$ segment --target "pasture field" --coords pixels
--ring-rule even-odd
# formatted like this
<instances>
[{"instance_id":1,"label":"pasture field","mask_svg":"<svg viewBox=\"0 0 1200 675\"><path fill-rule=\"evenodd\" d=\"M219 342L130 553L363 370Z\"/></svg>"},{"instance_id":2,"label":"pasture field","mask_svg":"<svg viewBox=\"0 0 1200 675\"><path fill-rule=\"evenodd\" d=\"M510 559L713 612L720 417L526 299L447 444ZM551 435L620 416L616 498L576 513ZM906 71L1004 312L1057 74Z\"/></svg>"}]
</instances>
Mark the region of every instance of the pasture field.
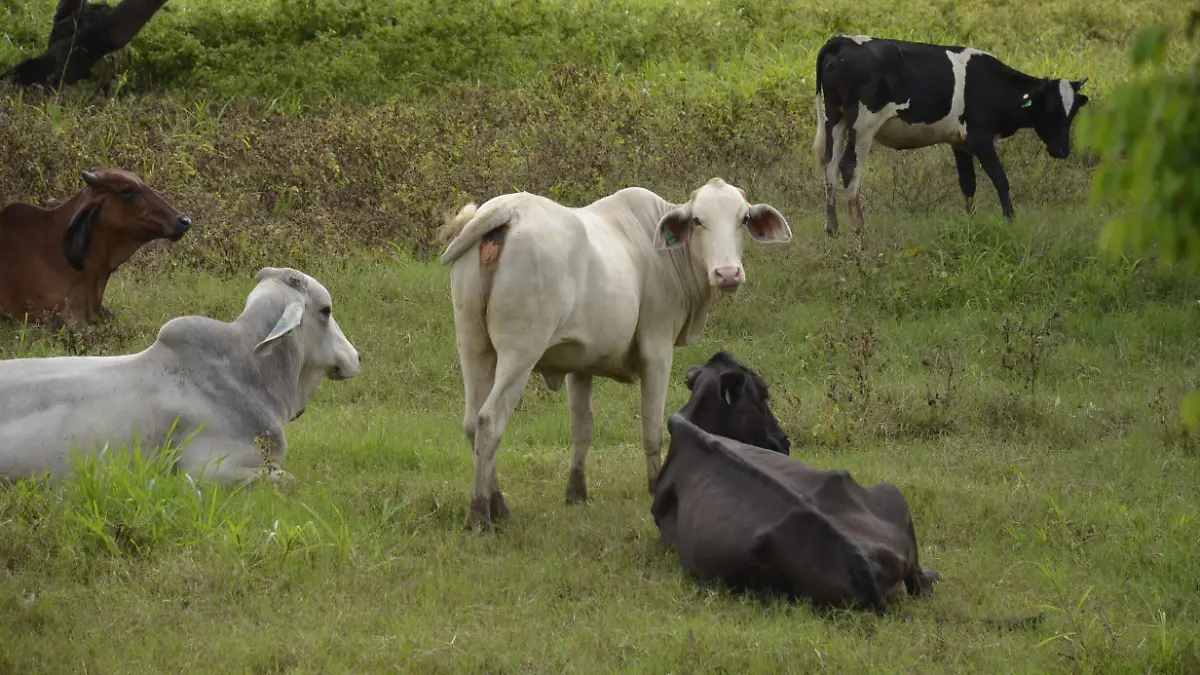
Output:
<instances>
[{"instance_id":1,"label":"pasture field","mask_svg":"<svg viewBox=\"0 0 1200 675\"><path fill-rule=\"evenodd\" d=\"M322 384L305 415L288 427L293 486L234 491L190 484L152 461L90 465L61 486L22 482L0 492L0 673L671 672L1200 673L1200 443L1179 425L1179 398L1200 383L1200 277L1150 260L1101 256L1095 244L1108 212L1091 205L1089 156L1050 160L1029 131L1001 144L1018 219L1008 224L982 172L974 216L964 215L949 150L873 151L864 183L865 236L824 236L823 188L808 151L813 137L813 58L823 39L838 31L972 44L1032 73L1087 77L1094 107L1126 77L1129 42L1145 20L1179 20L1192 3L1063 0L1036 5L1011 2L541 1L173 0L111 68L111 87L86 83L57 95L0 88L0 199L49 203L79 188L78 170L97 163L136 170L195 221L182 242L149 246L116 274L107 294L116 322L64 332L0 325L0 358L142 350L165 321L181 314L236 317L260 265L297 266L330 288L338 321L367 358L357 379ZM795 237L787 247L746 246L747 287L718 307L698 341L676 351L667 414L686 402L685 370L725 348L763 375L797 460L899 485L912 503L923 564L943 573L931 599L907 601L885 616L814 612L806 606L736 596L690 580L658 542L645 488L636 389L598 380L588 507L562 504L570 452L566 396L532 380L503 440L498 466L513 517L491 536L463 532L473 459L460 428L462 397L447 278L433 236L447 210L521 188L580 205L626 185L644 185L675 201L716 174L787 215ZM0 7L0 70L40 48L54 3L12 0ZM988 621L1039 614L1042 622L1013 629ZM1189 62L1196 48L1180 43L1170 62Z\"/></svg>"}]
</instances>

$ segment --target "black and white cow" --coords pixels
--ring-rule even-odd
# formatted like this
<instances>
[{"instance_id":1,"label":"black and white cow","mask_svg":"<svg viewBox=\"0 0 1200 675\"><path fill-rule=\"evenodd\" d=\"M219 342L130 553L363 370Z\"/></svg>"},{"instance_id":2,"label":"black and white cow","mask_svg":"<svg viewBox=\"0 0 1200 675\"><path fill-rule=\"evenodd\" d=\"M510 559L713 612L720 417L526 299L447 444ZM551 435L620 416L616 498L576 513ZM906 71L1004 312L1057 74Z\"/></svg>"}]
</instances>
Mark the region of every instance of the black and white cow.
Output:
<instances>
[{"instance_id":1,"label":"black and white cow","mask_svg":"<svg viewBox=\"0 0 1200 675\"><path fill-rule=\"evenodd\" d=\"M1076 81L1030 76L1006 65L993 55L971 48L857 36L836 36L827 41L818 52L816 74L818 124L813 150L824 172L828 204L826 234L837 233L836 180L839 169L849 194L848 205L855 233L861 232L863 219L859 196L865 162L874 140L896 150L916 149L944 143L952 147L968 213L972 212L976 181L972 158L976 158L996 188L1006 219L1013 217L1007 177L996 151L995 141L1033 127L1053 158L1064 159L1070 155L1070 124L1089 98L1079 92L1088 79Z\"/></svg>"}]
</instances>

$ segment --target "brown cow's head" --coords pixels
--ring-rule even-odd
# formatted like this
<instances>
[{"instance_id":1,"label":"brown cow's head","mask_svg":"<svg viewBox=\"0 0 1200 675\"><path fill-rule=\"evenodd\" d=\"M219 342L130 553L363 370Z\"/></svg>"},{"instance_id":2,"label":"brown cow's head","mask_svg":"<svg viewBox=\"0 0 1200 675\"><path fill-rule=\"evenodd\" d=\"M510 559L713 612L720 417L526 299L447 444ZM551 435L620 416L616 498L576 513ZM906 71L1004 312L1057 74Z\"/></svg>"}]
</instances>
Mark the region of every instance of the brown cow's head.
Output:
<instances>
[{"instance_id":1,"label":"brown cow's head","mask_svg":"<svg viewBox=\"0 0 1200 675\"><path fill-rule=\"evenodd\" d=\"M176 210L135 174L117 169L95 169L81 173L85 184L85 199L68 226L63 241L64 254L72 268L81 272L94 237L98 232L114 239L145 243L161 238L177 241L185 235L191 224L190 218Z\"/></svg>"}]
</instances>

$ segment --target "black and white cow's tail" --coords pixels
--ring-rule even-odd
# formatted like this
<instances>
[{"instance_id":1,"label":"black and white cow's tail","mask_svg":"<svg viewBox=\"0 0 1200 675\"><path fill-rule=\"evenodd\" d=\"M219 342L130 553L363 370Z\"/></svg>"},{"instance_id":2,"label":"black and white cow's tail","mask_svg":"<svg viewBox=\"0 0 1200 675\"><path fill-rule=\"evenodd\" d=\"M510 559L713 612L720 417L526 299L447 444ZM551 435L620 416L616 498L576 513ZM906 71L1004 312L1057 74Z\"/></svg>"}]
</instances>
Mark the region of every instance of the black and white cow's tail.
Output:
<instances>
[{"instance_id":1,"label":"black and white cow's tail","mask_svg":"<svg viewBox=\"0 0 1200 675\"><path fill-rule=\"evenodd\" d=\"M818 52L815 71L817 120L816 131L812 147L813 155L820 168L825 152L825 144L826 140L825 127L826 119L824 105L823 75L828 59L837 56L839 51L848 43L854 42L842 36L835 36L826 42Z\"/></svg>"}]
</instances>

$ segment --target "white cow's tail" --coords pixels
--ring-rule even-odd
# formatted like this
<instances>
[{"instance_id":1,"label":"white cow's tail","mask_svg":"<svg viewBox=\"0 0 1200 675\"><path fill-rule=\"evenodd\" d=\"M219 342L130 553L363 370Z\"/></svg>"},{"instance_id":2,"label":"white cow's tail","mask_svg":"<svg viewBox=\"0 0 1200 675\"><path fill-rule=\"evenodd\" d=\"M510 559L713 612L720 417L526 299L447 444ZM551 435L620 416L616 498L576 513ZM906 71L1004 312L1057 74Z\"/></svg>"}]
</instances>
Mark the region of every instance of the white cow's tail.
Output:
<instances>
[{"instance_id":1,"label":"white cow's tail","mask_svg":"<svg viewBox=\"0 0 1200 675\"><path fill-rule=\"evenodd\" d=\"M461 210L457 216L448 220L439 233L441 241L452 240L440 259L442 265L449 265L492 230L509 223L514 219L514 212L504 204L488 206L479 211L474 203L470 203Z\"/></svg>"},{"instance_id":2,"label":"white cow's tail","mask_svg":"<svg viewBox=\"0 0 1200 675\"><path fill-rule=\"evenodd\" d=\"M448 244L474 216L477 210L477 206L474 202L470 202L461 209L456 216L448 214L444 220L444 225L438 230L438 239L441 244Z\"/></svg>"}]
</instances>

